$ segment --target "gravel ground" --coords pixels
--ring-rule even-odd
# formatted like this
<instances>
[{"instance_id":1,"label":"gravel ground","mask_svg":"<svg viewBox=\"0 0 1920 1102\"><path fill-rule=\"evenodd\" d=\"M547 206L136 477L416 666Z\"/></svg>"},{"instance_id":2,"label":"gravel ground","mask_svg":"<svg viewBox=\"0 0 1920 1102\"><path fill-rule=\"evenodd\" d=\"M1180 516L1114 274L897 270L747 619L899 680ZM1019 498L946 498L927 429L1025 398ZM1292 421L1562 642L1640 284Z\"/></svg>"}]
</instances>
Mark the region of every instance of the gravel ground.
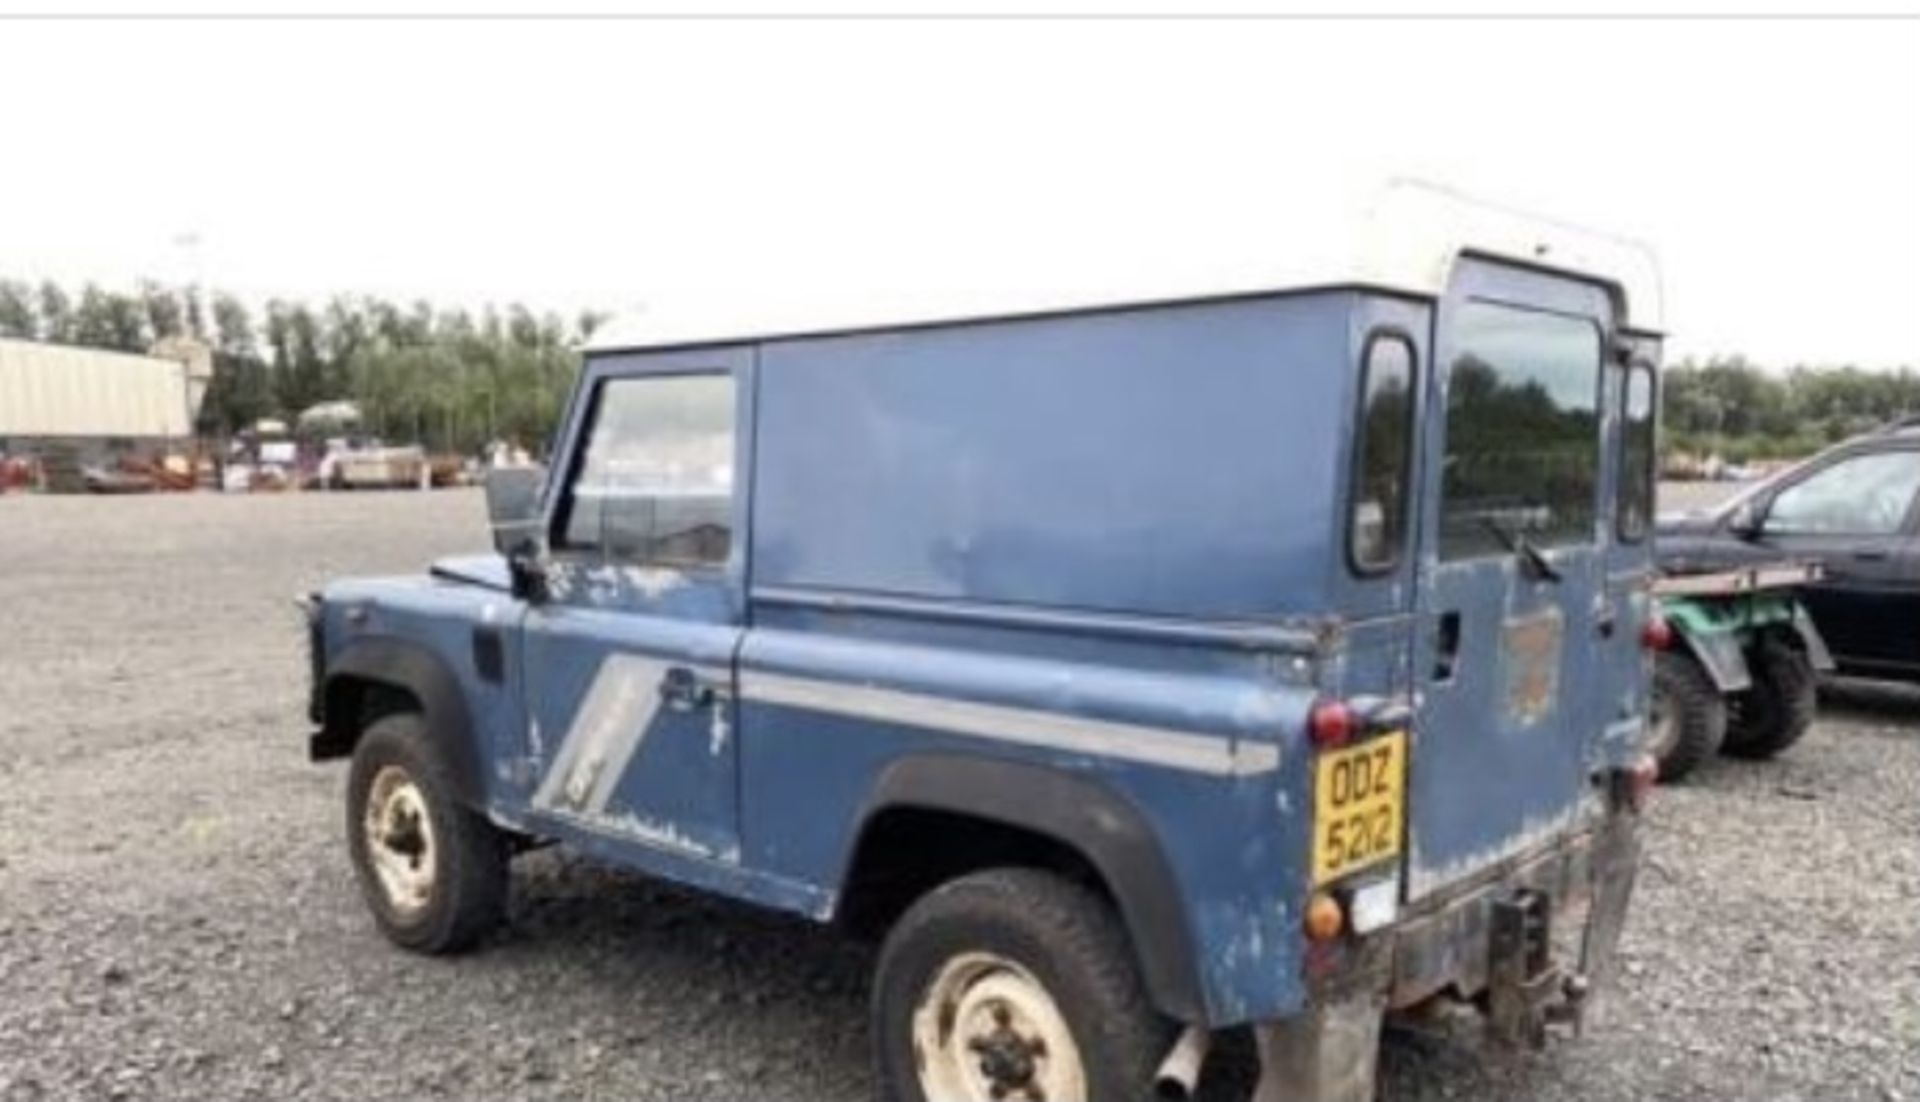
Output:
<instances>
[{"instance_id":1,"label":"gravel ground","mask_svg":"<svg viewBox=\"0 0 1920 1102\"><path fill-rule=\"evenodd\" d=\"M362 913L346 858L340 803L343 769L305 763L301 639L289 598L336 574L407 570L482 541L481 502L472 492L347 496L0 499L0 1098L680 1099L839 1102L865 1097L864 950L802 923L686 894L547 850L521 861L512 925L481 953L454 961L423 960L388 948ZM1527 1059L1491 1061L1468 1039L1397 1039L1387 1050L1386 1099L1916 1099L1920 1088L1920 692L1849 685L1835 691L1809 739L1776 764L1719 763L1692 785L1663 791L1651 820L1651 860L1624 944L1625 989L1584 1039Z\"/></svg>"}]
</instances>

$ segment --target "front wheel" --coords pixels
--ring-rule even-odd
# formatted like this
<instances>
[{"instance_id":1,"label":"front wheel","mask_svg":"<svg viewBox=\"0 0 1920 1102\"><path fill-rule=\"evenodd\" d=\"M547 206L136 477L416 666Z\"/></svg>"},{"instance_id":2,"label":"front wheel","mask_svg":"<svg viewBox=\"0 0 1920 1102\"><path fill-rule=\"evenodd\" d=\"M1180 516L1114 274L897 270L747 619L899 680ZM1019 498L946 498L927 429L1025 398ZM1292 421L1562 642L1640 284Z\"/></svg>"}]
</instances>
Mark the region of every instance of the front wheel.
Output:
<instances>
[{"instance_id":1,"label":"front wheel","mask_svg":"<svg viewBox=\"0 0 1920 1102\"><path fill-rule=\"evenodd\" d=\"M420 715L405 713L381 717L361 736L353 755L347 792L347 827L352 858L362 892L379 927L390 940L406 948L432 954L455 952L470 947L500 922L505 910L509 848L503 835L481 815L457 802L446 768L430 742Z\"/></svg>"},{"instance_id":2,"label":"front wheel","mask_svg":"<svg viewBox=\"0 0 1920 1102\"><path fill-rule=\"evenodd\" d=\"M1093 893L1059 876L1035 870L999 869L968 875L937 888L912 906L889 933L879 961L872 1004L876 1068L881 1098L891 1102L1002 1102L1008 1100L1087 1102L1151 1098L1156 1063L1172 1040L1172 1025L1152 1008L1137 975L1127 937L1111 907Z\"/></svg>"},{"instance_id":3,"label":"front wheel","mask_svg":"<svg viewBox=\"0 0 1920 1102\"><path fill-rule=\"evenodd\" d=\"M1797 742L1811 725L1817 706L1817 681L1812 662L1806 654L1775 639L1763 639L1752 662L1752 688L1734 698L1724 750L1730 756L1755 759L1771 758Z\"/></svg>"}]
</instances>

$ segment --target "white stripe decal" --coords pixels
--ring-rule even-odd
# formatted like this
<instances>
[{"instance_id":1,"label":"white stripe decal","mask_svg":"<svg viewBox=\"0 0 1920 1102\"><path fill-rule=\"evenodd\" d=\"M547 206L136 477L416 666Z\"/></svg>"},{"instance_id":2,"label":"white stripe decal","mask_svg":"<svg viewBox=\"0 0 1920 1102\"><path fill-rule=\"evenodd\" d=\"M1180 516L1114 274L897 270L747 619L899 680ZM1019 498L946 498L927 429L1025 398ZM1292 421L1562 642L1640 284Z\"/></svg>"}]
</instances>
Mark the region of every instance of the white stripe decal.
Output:
<instances>
[{"instance_id":1,"label":"white stripe decal","mask_svg":"<svg viewBox=\"0 0 1920 1102\"><path fill-rule=\"evenodd\" d=\"M863 719L933 729L938 731L1140 763L1217 776L1243 776L1275 771L1280 764L1279 746L1269 743L1240 743L1228 737L1150 727L1046 711L983 703L848 683L818 681L781 675L743 671L739 682L745 699Z\"/></svg>"},{"instance_id":2,"label":"white stripe decal","mask_svg":"<svg viewBox=\"0 0 1920 1102\"><path fill-rule=\"evenodd\" d=\"M549 810L564 810L592 815L603 812L615 786L638 751L660 705L659 686L668 664L660 660L629 654L613 654L602 661L533 799L533 807Z\"/></svg>"}]
</instances>

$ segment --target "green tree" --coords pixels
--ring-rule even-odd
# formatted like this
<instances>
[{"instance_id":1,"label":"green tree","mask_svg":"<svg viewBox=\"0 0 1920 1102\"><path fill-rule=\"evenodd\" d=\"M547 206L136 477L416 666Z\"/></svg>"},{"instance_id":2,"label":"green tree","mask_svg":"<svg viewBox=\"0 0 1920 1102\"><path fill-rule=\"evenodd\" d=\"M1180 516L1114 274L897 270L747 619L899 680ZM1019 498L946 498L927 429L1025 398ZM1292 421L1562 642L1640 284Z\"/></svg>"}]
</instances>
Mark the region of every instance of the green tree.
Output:
<instances>
[{"instance_id":1,"label":"green tree","mask_svg":"<svg viewBox=\"0 0 1920 1102\"><path fill-rule=\"evenodd\" d=\"M182 300L175 291L153 282L146 282L141 285L140 292L148 329L155 340L185 335L187 331L186 310Z\"/></svg>"},{"instance_id":2,"label":"green tree","mask_svg":"<svg viewBox=\"0 0 1920 1102\"><path fill-rule=\"evenodd\" d=\"M151 344L151 336L143 305L135 297L104 291L91 283L84 287L79 304L74 313L70 337L72 344L138 353L144 353Z\"/></svg>"},{"instance_id":3,"label":"green tree","mask_svg":"<svg viewBox=\"0 0 1920 1102\"><path fill-rule=\"evenodd\" d=\"M20 284L0 285L0 331L30 331L42 338L144 352L155 335L200 334L214 349L214 376L200 416L200 429L214 435L236 433L264 417L290 419L315 402L346 398L360 404L368 431L392 442L420 442L433 449L471 453L493 438L511 438L539 451L557 423L580 363L578 346L601 315L581 312L571 324L556 313L537 314L521 305L439 308L424 300L401 304L370 297L336 296L317 309L304 302L273 299L257 317L235 296L214 291L204 304L199 289L143 282L135 294L118 294L90 285L82 290L77 308L59 285L48 282L33 291Z\"/></svg>"},{"instance_id":4,"label":"green tree","mask_svg":"<svg viewBox=\"0 0 1920 1102\"><path fill-rule=\"evenodd\" d=\"M219 294L212 301L214 377L200 411L200 431L216 435L232 435L262 418L281 415L270 366L262 359L252 321L244 304L229 295Z\"/></svg>"},{"instance_id":5,"label":"green tree","mask_svg":"<svg viewBox=\"0 0 1920 1102\"><path fill-rule=\"evenodd\" d=\"M31 340L38 336L38 319L36 313L32 288L25 283L14 281L0 281L0 336Z\"/></svg>"},{"instance_id":6,"label":"green tree","mask_svg":"<svg viewBox=\"0 0 1920 1102\"><path fill-rule=\"evenodd\" d=\"M74 339L74 321L71 300L61 287L51 281L44 281L39 287L39 339L55 343L72 343Z\"/></svg>"}]
</instances>

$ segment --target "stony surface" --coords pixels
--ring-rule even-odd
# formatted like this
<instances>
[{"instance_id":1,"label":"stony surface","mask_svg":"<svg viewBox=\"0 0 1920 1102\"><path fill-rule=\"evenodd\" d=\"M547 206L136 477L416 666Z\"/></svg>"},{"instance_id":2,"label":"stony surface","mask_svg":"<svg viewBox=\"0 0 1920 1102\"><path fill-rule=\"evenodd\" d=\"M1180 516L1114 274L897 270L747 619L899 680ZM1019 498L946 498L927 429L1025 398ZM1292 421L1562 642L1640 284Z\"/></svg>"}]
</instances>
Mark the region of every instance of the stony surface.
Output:
<instances>
[{"instance_id":1,"label":"stony surface","mask_svg":"<svg viewBox=\"0 0 1920 1102\"><path fill-rule=\"evenodd\" d=\"M435 554L472 548L483 538L477 494L394 495L0 500L0 1099L656 1099L839 1102L866 1096L865 951L802 923L682 893L548 850L522 859L512 925L481 953L450 962L390 950L363 915L344 852L339 769L303 761L303 649L291 597L338 573L416 570ZM1388 1047L1385 1099L1920 1099L1920 693L1849 685L1831 695L1820 725L1799 748L1772 765L1720 762L1689 786L1663 791L1651 823L1651 861L1625 943L1626 989L1584 1040L1526 1060L1490 1062L1468 1041L1398 1039Z\"/></svg>"}]
</instances>

